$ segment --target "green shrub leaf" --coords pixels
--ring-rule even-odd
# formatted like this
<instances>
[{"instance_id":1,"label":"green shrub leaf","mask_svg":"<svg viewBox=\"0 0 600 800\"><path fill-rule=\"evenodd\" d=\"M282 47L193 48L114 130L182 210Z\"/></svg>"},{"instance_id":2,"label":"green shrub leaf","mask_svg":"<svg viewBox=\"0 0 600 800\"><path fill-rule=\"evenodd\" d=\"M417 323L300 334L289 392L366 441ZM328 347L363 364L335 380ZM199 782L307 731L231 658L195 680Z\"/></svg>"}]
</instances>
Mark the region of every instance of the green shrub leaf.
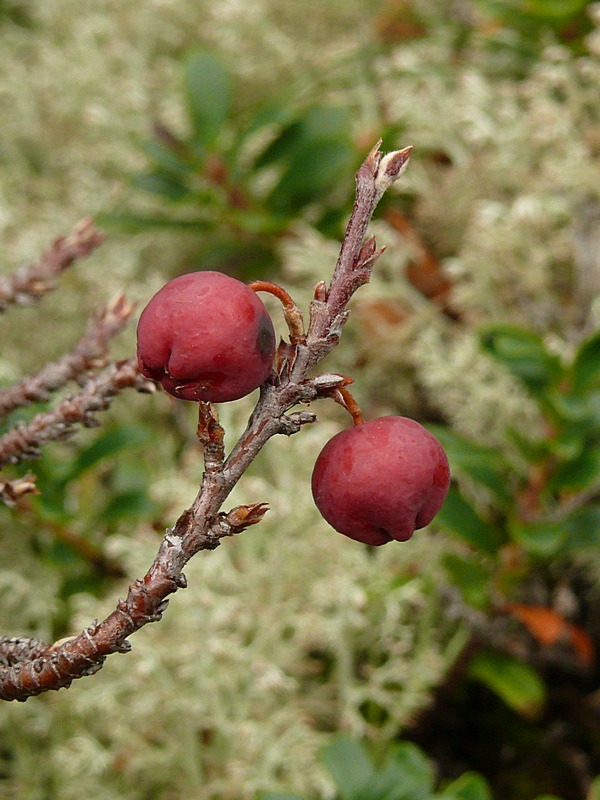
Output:
<instances>
[{"instance_id":1,"label":"green shrub leaf","mask_svg":"<svg viewBox=\"0 0 600 800\"><path fill-rule=\"evenodd\" d=\"M549 385L562 374L562 367L559 359L547 350L541 338L528 330L506 325L500 325L484 329L480 335L483 348L506 367L517 377L525 383L529 389L537 393Z\"/></svg>"},{"instance_id":2,"label":"green shrub leaf","mask_svg":"<svg viewBox=\"0 0 600 800\"><path fill-rule=\"evenodd\" d=\"M196 140L205 146L211 146L217 138L228 115L231 102L231 81L230 74L215 55L206 51L195 51L188 56L185 67L185 90L189 110Z\"/></svg>"},{"instance_id":3,"label":"green shrub leaf","mask_svg":"<svg viewBox=\"0 0 600 800\"><path fill-rule=\"evenodd\" d=\"M428 800L433 789L434 783L434 775L431 763L417 746L409 742L402 742L397 744L390 756L390 763L388 767L390 777L394 774L397 778L396 785L386 794L381 796L381 800ZM383 772L376 775L375 786L382 778Z\"/></svg>"},{"instance_id":4,"label":"green shrub leaf","mask_svg":"<svg viewBox=\"0 0 600 800\"><path fill-rule=\"evenodd\" d=\"M489 589L491 577L490 570L473 559L468 559L449 553L443 560L443 565L448 573L451 581L460 591L465 601L470 605L482 609L488 606L490 599Z\"/></svg>"},{"instance_id":5,"label":"green shrub leaf","mask_svg":"<svg viewBox=\"0 0 600 800\"><path fill-rule=\"evenodd\" d=\"M560 522L546 522L546 521L526 523L519 520L512 520L508 526L511 537L529 552L535 555L543 557L549 557L554 555L562 549L567 539L568 533L566 525Z\"/></svg>"},{"instance_id":6,"label":"green shrub leaf","mask_svg":"<svg viewBox=\"0 0 600 800\"><path fill-rule=\"evenodd\" d=\"M600 386L600 330L583 342L579 348L572 367L572 382L574 391L581 393L586 391L591 388Z\"/></svg>"},{"instance_id":7,"label":"green shrub leaf","mask_svg":"<svg viewBox=\"0 0 600 800\"><path fill-rule=\"evenodd\" d=\"M600 503L588 504L578 509L565 518L564 523L568 536L567 541L569 548L574 548L595 547L600 545Z\"/></svg>"},{"instance_id":8,"label":"green shrub leaf","mask_svg":"<svg viewBox=\"0 0 600 800\"><path fill-rule=\"evenodd\" d=\"M479 445L463 438L445 426L437 426L429 425L428 428L439 440L447 453L451 467L468 475L491 491L499 502L503 505L508 505L511 499L511 495L507 488L507 467L498 451L492 448Z\"/></svg>"},{"instance_id":9,"label":"green shrub leaf","mask_svg":"<svg viewBox=\"0 0 600 800\"><path fill-rule=\"evenodd\" d=\"M177 179L175 175L169 172L158 170L153 172L141 174L134 177L132 182L135 187L151 193L158 194L165 197L174 202L181 200L190 194L190 188Z\"/></svg>"},{"instance_id":10,"label":"green shrub leaf","mask_svg":"<svg viewBox=\"0 0 600 800\"><path fill-rule=\"evenodd\" d=\"M112 457L118 453L129 448L139 447L149 442L152 435L144 428L136 426L109 427L102 433L87 447L78 454L64 480L65 483L77 477L100 461Z\"/></svg>"},{"instance_id":11,"label":"green shrub leaf","mask_svg":"<svg viewBox=\"0 0 600 800\"><path fill-rule=\"evenodd\" d=\"M456 486L451 486L446 499L442 508L436 517L436 522L459 536L473 546L489 554L495 554L503 539L501 532L478 514Z\"/></svg>"},{"instance_id":12,"label":"green shrub leaf","mask_svg":"<svg viewBox=\"0 0 600 800\"><path fill-rule=\"evenodd\" d=\"M284 792L260 792L257 796L257 800L307 800L307 798L302 796L290 793Z\"/></svg>"},{"instance_id":13,"label":"green shrub leaf","mask_svg":"<svg viewBox=\"0 0 600 800\"><path fill-rule=\"evenodd\" d=\"M485 685L503 700L513 710L526 717L536 716L541 710L544 704L546 693L544 684L537 672L521 661L504 654L484 650L473 658L468 669L468 674Z\"/></svg>"},{"instance_id":14,"label":"green shrub leaf","mask_svg":"<svg viewBox=\"0 0 600 800\"><path fill-rule=\"evenodd\" d=\"M347 737L339 737L330 744L322 753L322 760L325 766L332 776L343 800L365 800L368 796L368 787L374 777L375 769L372 761L363 746Z\"/></svg>"},{"instance_id":15,"label":"green shrub leaf","mask_svg":"<svg viewBox=\"0 0 600 800\"><path fill-rule=\"evenodd\" d=\"M571 489L582 490L594 485L598 482L600 474L600 442L592 441L587 443L578 455L572 459L564 461L556 466L548 482L548 487L557 490Z\"/></svg>"},{"instance_id":16,"label":"green shrub leaf","mask_svg":"<svg viewBox=\"0 0 600 800\"><path fill-rule=\"evenodd\" d=\"M466 772L445 788L441 795L437 795L437 800L492 800L491 790L486 780L480 774L473 772Z\"/></svg>"}]
</instances>

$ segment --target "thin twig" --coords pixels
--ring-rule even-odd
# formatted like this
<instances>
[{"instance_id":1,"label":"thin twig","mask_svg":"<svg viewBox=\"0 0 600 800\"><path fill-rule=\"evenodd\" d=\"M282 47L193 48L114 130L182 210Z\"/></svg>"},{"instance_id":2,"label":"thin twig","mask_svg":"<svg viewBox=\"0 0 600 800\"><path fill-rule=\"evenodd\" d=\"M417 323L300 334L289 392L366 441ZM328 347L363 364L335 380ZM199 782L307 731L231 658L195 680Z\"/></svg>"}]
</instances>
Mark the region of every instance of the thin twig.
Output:
<instances>
[{"instance_id":1,"label":"thin twig","mask_svg":"<svg viewBox=\"0 0 600 800\"><path fill-rule=\"evenodd\" d=\"M54 288L57 276L66 269L76 260L87 256L103 242L103 236L90 219L85 219L78 224L69 235L57 239L37 262L20 269L11 275L0 278L0 312L5 311L10 304L29 304Z\"/></svg>"},{"instance_id":2,"label":"thin twig","mask_svg":"<svg viewBox=\"0 0 600 800\"><path fill-rule=\"evenodd\" d=\"M248 284L249 288L256 292L267 292L278 298L283 305L284 313L284 317L290 333L290 342L293 344L304 343L306 338L302 313L287 291L281 287L268 281L259 280Z\"/></svg>"},{"instance_id":3,"label":"thin twig","mask_svg":"<svg viewBox=\"0 0 600 800\"><path fill-rule=\"evenodd\" d=\"M122 362L115 362L89 380L80 392L65 399L49 411L38 414L26 424L20 424L0 437L0 465L13 464L39 456L41 447L49 442L67 439L76 432L77 426L94 427L99 424L95 417L96 412L107 409L115 395L123 389L129 387L150 392L154 390L154 385L139 373L135 357Z\"/></svg>"},{"instance_id":4,"label":"thin twig","mask_svg":"<svg viewBox=\"0 0 600 800\"><path fill-rule=\"evenodd\" d=\"M47 365L39 372L23 379L17 383L0 391L0 419L15 409L36 402L47 400L51 394L73 380L79 379L90 370L106 366L108 359L108 345L110 338L116 335L123 328L135 308L126 302L124 295L119 295L110 304L96 312L86 332L74 349L56 361Z\"/></svg>"},{"instance_id":5,"label":"thin twig","mask_svg":"<svg viewBox=\"0 0 600 800\"><path fill-rule=\"evenodd\" d=\"M35 476L28 475L21 478L8 481L0 481L0 501L10 507L14 507L23 496L27 494L39 494L35 482Z\"/></svg>"},{"instance_id":6,"label":"thin twig","mask_svg":"<svg viewBox=\"0 0 600 800\"><path fill-rule=\"evenodd\" d=\"M311 319L305 344L297 344L292 358L286 361L287 368L263 385L258 403L243 434L219 470L209 469L210 455L200 489L193 503L166 532L154 561L145 576L130 584L127 596L105 620L93 623L79 635L34 658L0 669L0 698L23 700L46 691L67 686L75 679L98 671L109 653L129 651L130 647L127 637L148 623L159 620L167 607L169 595L186 586L183 567L198 551L217 548L221 538L236 533L235 521L244 522L244 514L255 521L265 512L264 504L234 509L227 515L219 510L237 482L269 438L278 433L292 434L314 421L315 415L305 411L288 413L294 405L320 397L319 378L309 379L310 371L335 345L347 316L346 305L355 290L368 280L378 252L373 238L363 245L365 231L377 203L385 190L402 171L408 159L410 148L383 156L377 147L369 155L357 174L356 201L329 289L318 286L311 308ZM206 439L220 435L204 409L200 426ZM331 389L331 379L324 382ZM338 382L344 379L334 375Z\"/></svg>"}]
</instances>

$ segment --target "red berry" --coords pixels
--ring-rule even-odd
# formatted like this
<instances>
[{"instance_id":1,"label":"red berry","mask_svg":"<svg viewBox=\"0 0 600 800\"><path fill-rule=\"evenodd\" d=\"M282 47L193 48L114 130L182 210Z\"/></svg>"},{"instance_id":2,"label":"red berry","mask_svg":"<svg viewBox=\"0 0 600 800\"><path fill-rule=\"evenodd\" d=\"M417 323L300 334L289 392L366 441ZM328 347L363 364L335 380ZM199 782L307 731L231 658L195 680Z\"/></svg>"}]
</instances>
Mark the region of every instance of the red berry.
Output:
<instances>
[{"instance_id":1,"label":"red berry","mask_svg":"<svg viewBox=\"0 0 600 800\"><path fill-rule=\"evenodd\" d=\"M195 401L225 402L241 398L261 385L270 373L275 353L275 336L272 322L264 305L253 290L238 280L218 272L202 271L182 275L172 280L157 292L142 312L137 329L138 345L137 350L139 367L145 376L160 382L165 390L177 398Z\"/></svg>"},{"instance_id":2,"label":"red berry","mask_svg":"<svg viewBox=\"0 0 600 800\"><path fill-rule=\"evenodd\" d=\"M442 506L448 491L450 478L448 459L439 441L415 420L397 416L387 416L346 429L335 436L326 444L316 461L312 477L312 489L315 502L323 517L338 531L353 539L372 545L382 545L394 539L401 541L409 540L415 530L429 524Z\"/></svg>"}]
</instances>

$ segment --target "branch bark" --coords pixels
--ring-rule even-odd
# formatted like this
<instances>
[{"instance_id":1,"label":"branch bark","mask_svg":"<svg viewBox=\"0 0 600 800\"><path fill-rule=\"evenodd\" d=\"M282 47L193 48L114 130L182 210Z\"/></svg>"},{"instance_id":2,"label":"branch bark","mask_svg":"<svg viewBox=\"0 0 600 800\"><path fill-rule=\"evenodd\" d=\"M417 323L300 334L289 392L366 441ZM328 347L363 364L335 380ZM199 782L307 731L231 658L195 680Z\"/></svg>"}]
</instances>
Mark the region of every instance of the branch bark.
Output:
<instances>
[{"instance_id":1,"label":"branch bark","mask_svg":"<svg viewBox=\"0 0 600 800\"><path fill-rule=\"evenodd\" d=\"M38 414L28 423L18 425L0 437L0 466L8 464L17 464L24 460L33 459L39 456L41 447L49 442L67 439L76 432L77 426L94 427L99 424L95 416L96 412L108 409L113 397L124 388L132 387L142 391L153 392L155 385L140 374L135 357L128 360L111 364L106 369L89 379L80 392L65 399L49 411Z\"/></svg>"},{"instance_id":2,"label":"branch bark","mask_svg":"<svg viewBox=\"0 0 600 800\"><path fill-rule=\"evenodd\" d=\"M288 413L297 403L318 399L325 384L330 392L335 381L309 377L311 371L336 345L349 313L346 307L354 292L369 279L375 261L382 251L377 249L373 237L363 244L365 232L379 199L406 166L411 148L383 155L377 144L356 175L356 200L329 288L323 282L317 286L310 311L310 323L305 342L288 347L287 356L263 386L258 402L241 437L224 462L221 449L222 433L215 415L205 406L200 408L199 436L205 447L205 469L200 489L190 508L183 512L173 527L167 530L154 561L145 575L130 585L126 598L119 601L115 610L100 623L94 622L79 635L63 643L42 646L38 643L20 658L13 645L14 639L0 640L0 661L9 652L11 665L0 668L0 699L23 700L46 691L68 686L74 679L96 672L110 653L130 651L129 636L148 623L160 620L167 606L169 595L188 584L182 569L198 551L216 549L223 537L233 535L262 517L265 511L263 504L235 509L225 515L220 509L235 485L268 440L278 432L289 436L316 419L311 412Z\"/></svg>"},{"instance_id":3,"label":"branch bark","mask_svg":"<svg viewBox=\"0 0 600 800\"><path fill-rule=\"evenodd\" d=\"M96 313L84 335L74 349L56 361L47 365L39 372L23 379L17 383L0 391L0 419L4 417L17 408L36 402L47 400L51 394L73 380L80 379L88 371L106 366L108 359L108 341L123 328L134 309L126 300L123 295L119 295L109 304Z\"/></svg>"},{"instance_id":4,"label":"branch bark","mask_svg":"<svg viewBox=\"0 0 600 800\"><path fill-rule=\"evenodd\" d=\"M29 304L54 288L56 278L76 260L87 256L103 242L103 236L90 219L85 219L78 224L69 235L57 239L37 262L27 266L6 277L0 278L0 312L5 311L11 304Z\"/></svg>"}]
</instances>

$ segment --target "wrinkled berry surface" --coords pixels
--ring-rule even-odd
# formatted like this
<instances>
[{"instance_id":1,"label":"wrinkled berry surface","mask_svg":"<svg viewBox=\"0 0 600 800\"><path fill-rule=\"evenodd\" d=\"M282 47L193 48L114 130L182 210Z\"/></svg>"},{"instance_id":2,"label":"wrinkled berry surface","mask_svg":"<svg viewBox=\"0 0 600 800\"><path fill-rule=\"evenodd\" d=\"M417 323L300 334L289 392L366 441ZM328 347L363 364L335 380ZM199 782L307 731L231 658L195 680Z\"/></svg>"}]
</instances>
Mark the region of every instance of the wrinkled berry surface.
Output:
<instances>
[{"instance_id":1,"label":"wrinkled berry surface","mask_svg":"<svg viewBox=\"0 0 600 800\"><path fill-rule=\"evenodd\" d=\"M244 283L221 273L210 271L200 271L180 276L172 280L156 293L141 314L137 330L139 367L144 375L160 382L165 390L177 398L194 401L224 402L239 399L260 386L270 373L275 352L275 335L270 317L260 298Z\"/></svg>"},{"instance_id":2,"label":"wrinkled berry surface","mask_svg":"<svg viewBox=\"0 0 600 800\"><path fill-rule=\"evenodd\" d=\"M443 504L449 488L450 474L447 456L438 440L415 420L397 416L387 416L358 425L340 432L327 443L317 459L312 476L313 497L320 512L333 528L351 538L372 545L381 545L393 540L406 541L418 529L430 523Z\"/></svg>"}]
</instances>

